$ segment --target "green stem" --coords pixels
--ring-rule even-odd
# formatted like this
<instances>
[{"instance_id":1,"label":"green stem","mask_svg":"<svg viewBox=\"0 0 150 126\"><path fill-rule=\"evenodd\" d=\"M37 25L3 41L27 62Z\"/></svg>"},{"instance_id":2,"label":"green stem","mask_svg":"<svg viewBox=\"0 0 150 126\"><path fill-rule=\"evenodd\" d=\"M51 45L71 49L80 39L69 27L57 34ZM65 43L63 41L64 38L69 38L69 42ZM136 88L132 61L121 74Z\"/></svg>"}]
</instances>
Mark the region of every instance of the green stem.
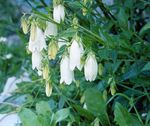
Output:
<instances>
[{"instance_id":1,"label":"green stem","mask_svg":"<svg viewBox=\"0 0 150 126\"><path fill-rule=\"evenodd\" d=\"M144 125L142 120L134 104L133 107L137 115L139 120L142 124L143 125Z\"/></svg>"},{"instance_id":2,"label":"green stem","mask_svg":"<svg viewBox=\"0 0 150 126\"><path fill-rule=\"evenodd\" d=\"M96 38L97 38L98 42L103 45L105 44L103 40L96 34L85 28L79 25L78 24L79 28L83 29L83 30Z\"/></svg>"}]
</instances>

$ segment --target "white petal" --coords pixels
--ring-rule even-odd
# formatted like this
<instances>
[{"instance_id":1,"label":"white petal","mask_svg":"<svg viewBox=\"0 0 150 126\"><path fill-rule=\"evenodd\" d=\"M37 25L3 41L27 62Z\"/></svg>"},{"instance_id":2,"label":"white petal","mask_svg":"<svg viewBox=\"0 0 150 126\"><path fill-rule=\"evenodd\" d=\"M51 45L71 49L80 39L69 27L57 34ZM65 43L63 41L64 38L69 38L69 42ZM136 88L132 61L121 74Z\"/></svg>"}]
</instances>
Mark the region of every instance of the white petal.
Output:
<instances>
[{"instance_id":1,"label":"white petal","mask_svg":"<svg viewBox=\"0 0 150 126\"><path fill-rule=\"evenodd\" d=\"M73 40L73 41L70 48L70 69L73 70L74 70L76 66L80 71L82 68L82 66L80 60L81 62L81 58L83 53L83 46L82 46L80 42L80 44L75 40Z\"/></svg>"},{"instance_id":2,"label":"white petal","mask_svg":"<svg viewBox=\"0 0 150 126\"><path fill-rule=\"evenodd\" d=\"M37 28L37 35L36 40L38 44L37 50L39 51L43 51L41 50L46 49L47 45L46 47L45 37L43 32L38 26Z\"/></svg>"},{"instance_id":3,"label":"white petal","mask_svg":"<svg viewBox=\"0 0 150 126\"><path fill-rule=\"evenodd\" d=\"M32 53L32 69L33 69L37 68L35 69L40 70L41 68L41 63L42 57L40 53L41 52L36 51Z\"/></svg>"},{"instance_id":4,"label":"white petal","mask_svg":"<svg viewBox=\"0 0 150 126\"><path fill-rule=\"evenodd\" d=\"M57 25L53 23L49 22L47 22L47 26L45 30L45 37L48 36L52 35L55 36L57 35Z\"/></svg>"},{"instance_id":5,"label":"white petal","mask_svg":"<svg viewBox=\"0 0 150 126\"><path fill-rule=\"evenodd\" d=\"M54 7L53 13L53 17L54 21L57 21L55 22L60 23L62 19L62 21L63 21L65 17L65 15L64 6L62 5L58 5Z\"/></svg>"},{"instance_id":6,"label":"white petal","mask_svg":"<svg viewBox=\"0 0 150 126\"><path fill-rule=\"evenodd\" d=\"M30 36L29 45L29 49L31 52L38 51L43 51L41 50L46 49L47 45L46 47L45 37L44 39L44 34L40 28L36 27L36 34L35 39L33 42Z\"/></svg>"},{"instance_id":7,"label":"white petal","mask_svg":"<svg viewBox=\"0 0 150 126\"><path fill-rule=\"evenodd\" d=\"M64 21L65 15L65 11L63 10L65 10L63 5L58 5L60 14L61 20Z\"/></svg>"},{"instance_id":8,"label":"white petal","mask_svg":"<svg viewBox=\"0 0 150 126\"><path fill-rule=\"evenodd\" d=\"M55 6L53 12L53 18L55 22L60 23L61 19L60 18L59 7L57 6Z\"/></svg>"},{"instance_id":9,"label":"white petal","mask_svg":"<svg viewBox=\"0 0 150 126\"><path fill-rule=\"evenodd\" d=\"M85 77L87 81L94 81L96 78L98 70L98 65L94 54L89 54L87 58L85 63L84 70Z\"/></svg>"},{"instance_id":10,"label":"white petal","mask_svg":"<svg viewBox=\"0 0 150 126\"><path fill-rule=\"evenodd\" d=\"M69 57L68 56L64 56L61 61L60 66L60 72L61 76L60 83L64 82L65 83L69 85L70 84L71 84L74 79L74 75L73 71L70 70L69 64L70 60L69 62Z\"/></svg>"}]
</instances>

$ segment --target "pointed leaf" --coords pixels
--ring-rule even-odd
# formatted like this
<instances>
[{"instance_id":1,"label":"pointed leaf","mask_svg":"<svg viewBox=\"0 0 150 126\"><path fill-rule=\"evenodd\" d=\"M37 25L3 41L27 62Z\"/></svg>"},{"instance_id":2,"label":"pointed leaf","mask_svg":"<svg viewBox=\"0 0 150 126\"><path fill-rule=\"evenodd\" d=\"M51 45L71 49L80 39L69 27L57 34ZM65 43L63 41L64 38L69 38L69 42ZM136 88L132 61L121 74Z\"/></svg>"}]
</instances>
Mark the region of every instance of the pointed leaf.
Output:
<instances>
[{"instance_id":1,"label":"pointed leaf","mask_svg":"<svg viewBox=\"0 0 150 126\"><path fill-rule=\"evenodd\" d=\"M25 108L24 108L20 111L19 116L23 125L24 126L41 126L41 125L38 119L36 114L29 109Z\"/></svg>"},{"instance_id":2,"label":"pointed leaf","mask_svg":"<svg viewBox=\"0 0 150 126\"><path fill-rule=\"evenodd\" d=\"M132 116L127 110L127 109L123 107L120 103L116 103L115 106L115 112L114 110L115 119L114 119L117 123L119 126L141 126L141 124L136 117Z\"/></svg>"},{"instance_id":3,"label":"pointed leaf","mask_svg":"<svg viewBox=\"0 0 150 126\"><path fill-rule=\"evenodd\" d=\"M101 93L97 90L93 88L89 88L91 89L87 89L85 92L85 101L87 108L87 110L91 112L92 114L98 117L99 117L100 121L103 126L105 126L109 125L109 121L108 116L106 110L106 104Z\"/></svg>"}]
</instances>

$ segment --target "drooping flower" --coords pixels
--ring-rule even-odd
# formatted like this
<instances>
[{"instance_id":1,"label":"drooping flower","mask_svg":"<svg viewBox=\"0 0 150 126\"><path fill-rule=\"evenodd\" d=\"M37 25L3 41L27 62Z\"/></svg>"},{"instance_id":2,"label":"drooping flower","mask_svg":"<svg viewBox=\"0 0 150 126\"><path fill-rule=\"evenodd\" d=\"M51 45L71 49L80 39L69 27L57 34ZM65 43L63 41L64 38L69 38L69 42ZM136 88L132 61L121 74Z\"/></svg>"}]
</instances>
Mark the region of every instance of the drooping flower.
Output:
<instances>
[{"instance_id":1,"label":"drooping flower","mask_svg":"<svg viewBox=\"0 0 150 126\"><path fill-rule=\"evenodd\" d=\"M65 9L63 5L59 4L60 5L55 5L54 8L53 13L53 17L54 21L58 22L56 23L61 23L59 22L64 21L65 15Z\"/></svg>"},{"instance_id":2,"label":"drooping flower","mask_svg":"<svg viewBox=\"0 0 150 126\"><path fill-rule=\"evenodd\" d=\"M98 70L98 66L96 58L94 54L95 53L90 52L87 57L86 62L85 60L84 71L85 77L87 81L91 81L90 82L95 80L97 75Z\"/></svg>"},{"instance_id":3,"label":"drooping flower","mask_svg":"<svg viewBox=\"0 0 150 126\"><path fill-rule=\"evenodd\" d=\"M70 69L73 70L74 70L76 66L79 70L81 70L83 65L81 63L81 58L84 52L83 46L80 40L78 43L78 41L74 39L71 45L70 50Z\"/></svg>"},{"instance_id":4,"label":"drooping flower","mask_svg":"<svg viewBox=\"0 0 150 126\"><path fill-rule=\"evenodd\" d=\"M71 81L74 81L74 72L70 70L70 64L69 66L70 61L69 60L69 56L65 55L65 57L64 55L60 63L60 77L61 75L60 83L64 83L63 82L67 84L68 85L69 85L73 82Z\"/></svg>"},{"instance_id":5,"label":"drooping flower","mask_svg":"<svg viewBox=\"0 0 150 126\"><path fill-rule=\"evenodd\" d=\"M32 38L30 34L29 47L29 49L31 52L38 51L40 52L41 51L44 49L46 49L46 44L44 34L42 30L37 26L36 25L35 32L35 38L33 42Z\"/></svg>"},{"instance_id":6,"label":"drooping flower","mask_svg":"<svg viewBox=\"0 0 150 126\"><path fill-rule=\"evenodd\" d=\"M39 71L40 74L42 61L42 56L40 52L36 51L35 51L33 52L32 53L32 68L33 70L36 69Z\"/></svg>"},{"instance_id":7,"label":"drooping flower","mask_svg":"<svg viewBox=\"0 0 150 126\"><path fill-rule=\"evenodd\" d=\"M50 97L52 93L52 85L48 82L46 83L45 92L47 97Z\"/></svg>"},{"instance_id":8,"label":"drooping flower","mask_svg":"<svg viewBox=\"0 0 150 126\"><path fill-rule=\"evenodd\" d=\"M45 34L44 32L45 36L46 37L51 35L56 36L58 31L57 30L57 25L53 23L49 22L46 22L47 26L45 30Z\"/></svg>"}]
</instances>

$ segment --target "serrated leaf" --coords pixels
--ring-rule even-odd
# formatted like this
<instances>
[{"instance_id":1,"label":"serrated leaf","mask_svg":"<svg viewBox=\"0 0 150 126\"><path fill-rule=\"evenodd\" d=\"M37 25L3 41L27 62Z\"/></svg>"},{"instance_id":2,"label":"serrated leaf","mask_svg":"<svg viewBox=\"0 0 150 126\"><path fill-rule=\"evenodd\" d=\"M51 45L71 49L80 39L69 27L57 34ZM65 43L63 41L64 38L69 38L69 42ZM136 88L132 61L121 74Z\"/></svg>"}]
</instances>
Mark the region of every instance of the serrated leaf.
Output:
<instances>
[{"instance_id":1,"label":"serrated leaf","mask_svg":"<svg viewBox=\"0 0 150 126\"><path fill-rule=\"evenodd\" d=\"M123 107L120 103L117 102L115 105L114 116L115 114L115 119L114 119L117 123L119 126L143 126L141 124L136 117L132 116L127 110L127 109Z\"/></svg>"},{"instance_id":2,"label":"serrated leaf","mask_svg":"<svg viewBox=\"0 0 150 126\"><path fill-rule=\"evenodd\" d=\"M19 112L19 116L23 125L24 126L41 126L41 125L36 114L29 109L25 108L24 108Z\"/></svg>"},{"instance_id":3,"label":"serrated leaf","mask_svg":"<svg viewBox=\"0 0 150 126\"><path fill-rule=\"evenodd\" d=\"M93 114L94 115L98 117L99 117L100 121L102 126L106 126L109 125L109 121L108 116L106 110L106 104L101 93L97 90L93 88L90 88L86 90L85 93L85 101L87 108L87 110Z\"/></svg>"}]
</instances>

